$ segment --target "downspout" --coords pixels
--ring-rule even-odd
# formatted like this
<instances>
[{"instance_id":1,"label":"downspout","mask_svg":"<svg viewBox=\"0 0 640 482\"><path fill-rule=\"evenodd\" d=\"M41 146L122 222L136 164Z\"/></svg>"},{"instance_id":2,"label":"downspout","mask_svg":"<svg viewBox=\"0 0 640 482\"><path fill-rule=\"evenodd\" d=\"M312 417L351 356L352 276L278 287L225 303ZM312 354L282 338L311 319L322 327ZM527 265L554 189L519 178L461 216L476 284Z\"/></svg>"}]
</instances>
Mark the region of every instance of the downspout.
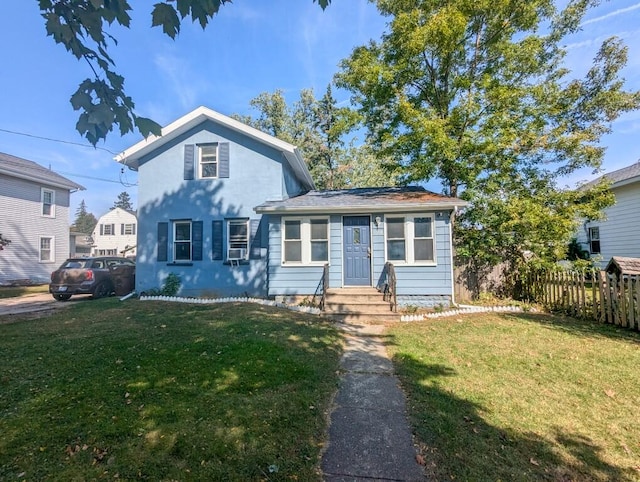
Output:
<instances>
[{"instance_id":1,"label":"downspout","mask_svg":"<svg viewBox=\"0 0 640 482\"><path fill-rule=\"evenodd\" d=\"M454 204L454 208L450 215L449 237L450 243L450 265L451 283L452 281L451 290L451 304L455 306L455 290L454 267L454 249L452 232L453 228L454 219L456 214L459 208Z\"/></svg>"}]
</instances>

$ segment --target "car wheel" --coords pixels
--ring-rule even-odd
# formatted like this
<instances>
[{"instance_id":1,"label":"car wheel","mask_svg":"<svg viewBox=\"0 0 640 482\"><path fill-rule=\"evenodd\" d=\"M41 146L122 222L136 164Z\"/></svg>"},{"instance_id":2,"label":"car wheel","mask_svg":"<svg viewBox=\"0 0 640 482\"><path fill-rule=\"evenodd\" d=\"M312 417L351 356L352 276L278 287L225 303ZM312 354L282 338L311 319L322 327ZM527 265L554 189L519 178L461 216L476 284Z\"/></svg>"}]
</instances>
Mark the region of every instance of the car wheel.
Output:
<instances>
[{"instance_id":1,"label":"car wheel","mask_svg":"<svg viewBox=\"0 0 640 482\"><path fill-rule=\"evenodd\" d=\"M68 294L54 294L53 297L58 301L66 301L70 299L72 295Z\"/></svg>"},{"instance_id":2,"label":"car wheel","mask_svg":"<svg viewBox=\"0 0 640 482\"><path fill-rule=\"evenodd\" d=\"M96 299L104 297L109 295L111 291L111 287L108 282L104 281L97 285L93 292L93 298Z\"/></svg>"}]
</instances>

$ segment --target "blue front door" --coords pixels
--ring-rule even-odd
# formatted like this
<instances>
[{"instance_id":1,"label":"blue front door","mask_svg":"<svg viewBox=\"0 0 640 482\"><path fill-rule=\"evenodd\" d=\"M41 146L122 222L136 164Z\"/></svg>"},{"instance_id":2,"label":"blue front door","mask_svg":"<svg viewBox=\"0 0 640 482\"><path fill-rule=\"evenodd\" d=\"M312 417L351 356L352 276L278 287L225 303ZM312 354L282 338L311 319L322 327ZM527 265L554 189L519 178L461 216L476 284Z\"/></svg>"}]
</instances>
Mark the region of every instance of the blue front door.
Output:
<instances>
[{"instance_id":1,"label":"blue front door","mask_svg":"<svg viewBox=\"0 0 640 482\"><path fill-rule=\"evenodd\" d=\"M351 216L343 218L344 270L344 285L371 286L370 233L370 220L368 216Z\"/></svg>"}]
</instances>

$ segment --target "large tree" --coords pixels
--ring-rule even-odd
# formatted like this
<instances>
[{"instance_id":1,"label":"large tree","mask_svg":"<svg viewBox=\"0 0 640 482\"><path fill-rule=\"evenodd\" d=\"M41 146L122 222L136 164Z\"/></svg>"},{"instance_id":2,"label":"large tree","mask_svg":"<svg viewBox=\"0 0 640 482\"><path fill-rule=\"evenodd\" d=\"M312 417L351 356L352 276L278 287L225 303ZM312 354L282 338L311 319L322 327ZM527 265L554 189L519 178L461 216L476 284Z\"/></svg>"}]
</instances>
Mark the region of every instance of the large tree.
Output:
<instances>
[{"instance_id":1,"label":"large tree","mask_svg":"<svg viewBox=\"0 0 640 482\"><path fill-rule=\"evenodd\" d=\"M88 64L92 75L83 81L71 98L72 107L81 113L75 128L94 146L117 126L122 135L137 129L145 138L150 134L160 135L160 126L150 119L139 116L135 113L135 105L131 97L127 96L124 89L124 77L116 72L114 62L109 52L111 46L117 44L117 40L108 30L113 23L129 28L131 20L129 13L132 8L127 0L38 0L40 9L45 22L47 34L79 60L84 59ZM151 8L151 25L160 29L172 39L179 33L182 22L188 19L199 24L204 29L224 4L233 3L229 0L166 0L156 2ZM332 0L314 0L324 9Z\"/></svg>"},{"instance_id":2,"label":"large tree","mask_svg":"<svg viewBox=\"0 0 640 482\"><path fill-rule=\"evenodd\" d=\"M298 100L289 106L281 89L271 93L264 92L249 102L258 112L257 117L235 115L235 118L300 148L315 184L318 189L339 189L353 187L366 187L397 184L398 178L396 167L387 162L374 157L370 148L366 143L357 143L353 133L359 122L359 116L350 108L338 106L330 84L322 98L317 99L312 89L303 89Z\"/></svg>"},{"instance_id":3,"label":"large tree","mask_svg":"<svg viewBox=\"0 0 640 482\"><path fill-rule=\"evenodd\" d=\"M337 84L351 91L362 115L377 153L397 159L410 181L441 180L444 192L472 202L457 227L460 252L480 263L506 259L516 264L527 254L550 260L559 258L580 217L593 217L613 199L602 186L578 192L561 188L562 177L582 167L599 168L604 153L599 139L610 130L612 122L622 113L639 107L640 93L625 91L619 74L627 59L627 50L619 39L604 40L588 73L580 80L565 67L563 41L578 30L585 13L598 0L573 0L560 12L552 0L377 0L377 7L389 20L388 29L380 41L356 48L343 63Z\"/></svg>"},{"instance_id":4,"label":"large tree","mask_svg":"<svg viewBox=\"0 0 640 482\"><path fill-rule=\"evenodd\" d=\"M95 216L87 210L87 206L83 198L76 211L76 216L71 228L73 231L86 234L91 235L97 223L97 220Z\"/></svg>"}]
</instances>

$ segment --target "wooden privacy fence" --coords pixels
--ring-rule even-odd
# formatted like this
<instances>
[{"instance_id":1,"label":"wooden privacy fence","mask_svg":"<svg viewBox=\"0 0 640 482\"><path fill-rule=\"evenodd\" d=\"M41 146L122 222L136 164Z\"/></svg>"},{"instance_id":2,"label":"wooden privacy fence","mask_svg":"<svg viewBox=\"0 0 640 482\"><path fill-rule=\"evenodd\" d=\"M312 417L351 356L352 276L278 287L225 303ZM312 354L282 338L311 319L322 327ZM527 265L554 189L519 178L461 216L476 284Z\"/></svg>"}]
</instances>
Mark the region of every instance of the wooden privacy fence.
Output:
<instances>
[{"instance_id":1,"label":"wooden privacy fence","mask_svg":"<svg viewBox=\"0 0 640 482\"><path fill-rule=\"evenodd\" d=\"M601 271L592 271L547 270L529 273L521 278L522 288L522 297L527 300L539 303L553 311L561 311L578 318L591 319L604 323L609 323L640 330L640 280L638 276L618 275Z\"/></svg>"}]
</instances>

